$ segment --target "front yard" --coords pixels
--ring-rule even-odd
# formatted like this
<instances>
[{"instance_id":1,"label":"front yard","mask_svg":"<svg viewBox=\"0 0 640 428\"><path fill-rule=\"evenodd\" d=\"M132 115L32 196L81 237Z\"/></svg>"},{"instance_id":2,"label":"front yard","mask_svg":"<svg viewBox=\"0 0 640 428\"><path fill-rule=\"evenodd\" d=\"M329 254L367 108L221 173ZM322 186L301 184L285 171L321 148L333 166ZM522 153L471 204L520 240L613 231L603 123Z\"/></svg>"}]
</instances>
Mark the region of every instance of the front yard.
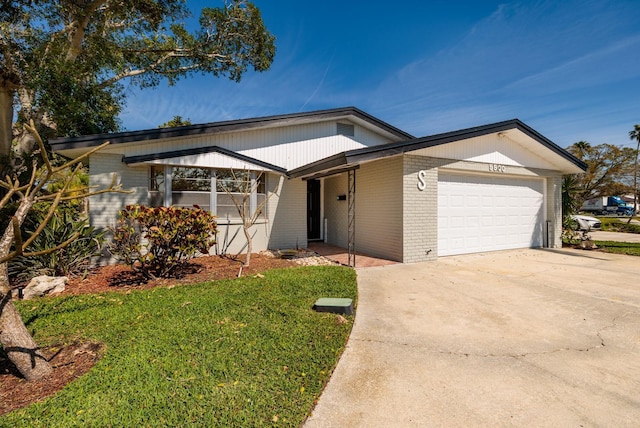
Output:
<instances>
[{"instance_id":1,"label":"front yard","mask_svg":"<svg viewBox=\"0 0 640 428\"><path fill-rule=\"evenodd\" d=\"M48 427L89 426L253 426L274 425L299 426L312 409L342 352L351 329L353 318L314 312L311 305L320 297L346 297L356 299L356 279L354 270L336 266L279 268L240 279L215 281L175 287L161 287L117 293L85 294L18 302L18 308L40 346L65 345L76 342L103 343L102 357L92 370L46 400L0 416L0 426L44 426ZM2 391L2 400L11 400L11 391Z\"/></svg>"}]
</instances>

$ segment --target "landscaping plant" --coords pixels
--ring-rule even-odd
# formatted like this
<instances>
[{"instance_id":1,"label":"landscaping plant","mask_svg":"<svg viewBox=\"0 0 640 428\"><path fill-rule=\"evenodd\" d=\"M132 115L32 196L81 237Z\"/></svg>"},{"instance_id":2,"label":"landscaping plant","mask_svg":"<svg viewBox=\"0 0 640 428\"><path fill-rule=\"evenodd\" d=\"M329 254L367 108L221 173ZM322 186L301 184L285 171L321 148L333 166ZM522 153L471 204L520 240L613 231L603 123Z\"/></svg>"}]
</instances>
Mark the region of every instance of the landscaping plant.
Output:
<instances>
[{"instance_id":1,"label":"landscaping plant","mask_svg":"<svg viewBox=\"0 0 640 428\"><path fill-rule=\"evenodd\" d=\"M139 273L150 279L175 276L188 261L199 254L208 254L211 247L215 244L216 224L215 216L197 206L193 208L175 207L148 207L140 205L129 205L120 211L116 226L112 228L113 238L108 250L117 258Z\"/></svg>"},{"instance_id":2,"label":"landscaping plant","mask_svg":"<svg viewBox=\"0 0 640 428\"><path fill-rule=\"evenodd\" d=\"M73 205L59 206L40 234L36 236L27 251L40 254L36 256L28 257L21 256L9 261L9 276L20 282L27 282L33 277L41 275L58 276L67 276L86 272L91 266L91 258L99 255L104 239L105 231L98 231L89 225L88 218L82 218L78 211L78 207ZM26 231L22 233L27 237L32 235L39 225L43 223L48 210L48 204L40 204L26 219L24 224ZM59 243L69 241L69 245L51 252L46 252L43 250L56 247Z\"/></svg>"},{"instance_id":3,"label":"landscaping plant","mask_svg":"<svg viewBox=\"0 0 640 428\"><path fill-rule=\"evenodd\" d=\"M82 170L82 162L108 143L99 146L77 158L56 167L52 164L45 148L44 143L35 128L33 121L26 127L36 140L39 150L28 173L28 178L22 178L18 172L8 172L0 181L1 194L0 211L8 209L8 221L0 239L0 343L8 357L20 373L28 380L39 379L51 373L52 369L26 327L11 299L7 262L20 257L36 257L57 251L66 247L79 237L78 232L74 233L65 241L40 251L32 251L28 248L39 236L54 216L59 206L65 202L108 192L123 192L114 179L108 188L99 190L71 188L71 184ZM43 220L28 238L23 238L21 229L26 219L36 204L42 202L48 202L48 207ZM47 191L47 185L60 176L64 177L55 191Z\"/></svg>"},{"instance_id":4,"label":"landscaping plant","mask_svg":"<svg viewBox=\"0 0 640 428\"><path fill-rule=\"evenodd\" d=\"M250 201L251 195L256 192L260 185L262 175L261 171L256 178L252 179L250 170L243 170L238 172L231 169L229 178L225 180L220 180L220 186L231 199L235 206L242 223L242 228L246 241L246 257L243 266L247 267L250 266L250 260L253 249L253 236L250 230L261 216L269 198L273 193L270 194L252 211ZM241 276L242 267L238 275Z\"/></svg>"}]
</instances>

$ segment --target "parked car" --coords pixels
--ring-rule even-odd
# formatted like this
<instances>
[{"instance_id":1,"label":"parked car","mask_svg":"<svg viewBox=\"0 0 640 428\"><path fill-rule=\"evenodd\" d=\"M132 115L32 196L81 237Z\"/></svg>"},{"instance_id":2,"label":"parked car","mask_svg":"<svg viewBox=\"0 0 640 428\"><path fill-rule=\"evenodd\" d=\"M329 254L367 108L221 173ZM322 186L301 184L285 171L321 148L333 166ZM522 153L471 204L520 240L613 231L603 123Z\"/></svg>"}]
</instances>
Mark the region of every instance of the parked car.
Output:
<instances>
[{"instance_id":1,"label":"parked car","mask_svg":"<svg viewBox=\"0 0 640 428\"><path fill-rule=\"evenodd\" d=\"M595 217L583 215L572 215L571 218L573 220L578 224L579 230L584 230L589 231L587 230L601 229L601 221Z\"/></svg>"}]
</instances>

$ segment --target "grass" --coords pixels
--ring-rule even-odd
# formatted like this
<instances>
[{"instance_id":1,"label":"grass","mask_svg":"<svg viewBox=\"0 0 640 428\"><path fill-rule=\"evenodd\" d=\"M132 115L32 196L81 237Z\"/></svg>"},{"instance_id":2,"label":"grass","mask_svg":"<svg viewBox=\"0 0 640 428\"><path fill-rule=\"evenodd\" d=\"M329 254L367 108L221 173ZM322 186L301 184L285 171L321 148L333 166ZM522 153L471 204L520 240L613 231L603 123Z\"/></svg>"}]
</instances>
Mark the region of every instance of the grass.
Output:
<instances>
[{"instance_id":1,"label":"grass","mask_svg":"<svg viewBox=\"0 0 640 428\"><path fill-rule=\"evenodd\" d=\"M41 346L85 339L106 343L105 355L91 371L49 399L0 417L0 426L14 427L127 426L299 426L312 409L344 348L352 323L337 324L335 314L317 313L310 309L317 298L324 297L356 297L355 273L351 269L339 267L302 267L268 271L265 276L119 294L86 295L20 302L19 309L29 329Z\"/></svg>"},{"instance_id":2,"label":"grass","mask_svg":"<svg viewBox=\"0 0 640 428\"><path fill-rule=\"evenodd\" d=\"M602 231L610 231L630 233L640 233L640 225L632 223L627 224L627 218L603 217L598 217L602 224Z\"/></svg>"},{"instance_id":3,"label":"grass","mask_svg":"<svg viewBox=\"0 0 640 428\"><path fill-rule=\"evenodd\" d=\"M636 256L640 256L640 243L614 242L616 241L594 241L597 247L602 251L610 253L621 254Z\"/></svg>"}]
</instances>

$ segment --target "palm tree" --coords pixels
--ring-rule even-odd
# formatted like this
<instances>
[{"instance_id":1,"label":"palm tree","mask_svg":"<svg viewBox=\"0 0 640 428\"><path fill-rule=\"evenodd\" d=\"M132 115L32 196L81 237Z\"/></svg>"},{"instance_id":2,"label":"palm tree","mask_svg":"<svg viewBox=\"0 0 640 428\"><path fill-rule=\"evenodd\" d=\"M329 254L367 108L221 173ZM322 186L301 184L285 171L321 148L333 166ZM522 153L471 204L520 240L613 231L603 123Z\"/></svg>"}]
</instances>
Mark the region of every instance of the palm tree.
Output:
<instances>
[{"instance_id":1,"label":"palm tree","mask_svg":"<svg viewBox=\"0 0 640 428\"><path fill-rule=\"evenodd\" d=\"M631 140L636 140L637 144L634 169L634 210L636 209L638 196L637 177L638 179L638 156L640 149L640 124L635 124L633 130L629 132L629 136ZM628 224L632 220L633 215L629 217Z\"/></svg>"},{"instance_id":2,"label":"palm tree","mask_svg":"<svg viewBox=\"0 0 640 428\"><path fill-rule=\"evenodd\" d=\"M578 177L576 174L569 174L567 175L563 175L562 180L562 210L563 222L567 220L572 214L576 214L581 206L581 202L579 194L581 189L580 188Z\"/></svg>"}]
</instances>

